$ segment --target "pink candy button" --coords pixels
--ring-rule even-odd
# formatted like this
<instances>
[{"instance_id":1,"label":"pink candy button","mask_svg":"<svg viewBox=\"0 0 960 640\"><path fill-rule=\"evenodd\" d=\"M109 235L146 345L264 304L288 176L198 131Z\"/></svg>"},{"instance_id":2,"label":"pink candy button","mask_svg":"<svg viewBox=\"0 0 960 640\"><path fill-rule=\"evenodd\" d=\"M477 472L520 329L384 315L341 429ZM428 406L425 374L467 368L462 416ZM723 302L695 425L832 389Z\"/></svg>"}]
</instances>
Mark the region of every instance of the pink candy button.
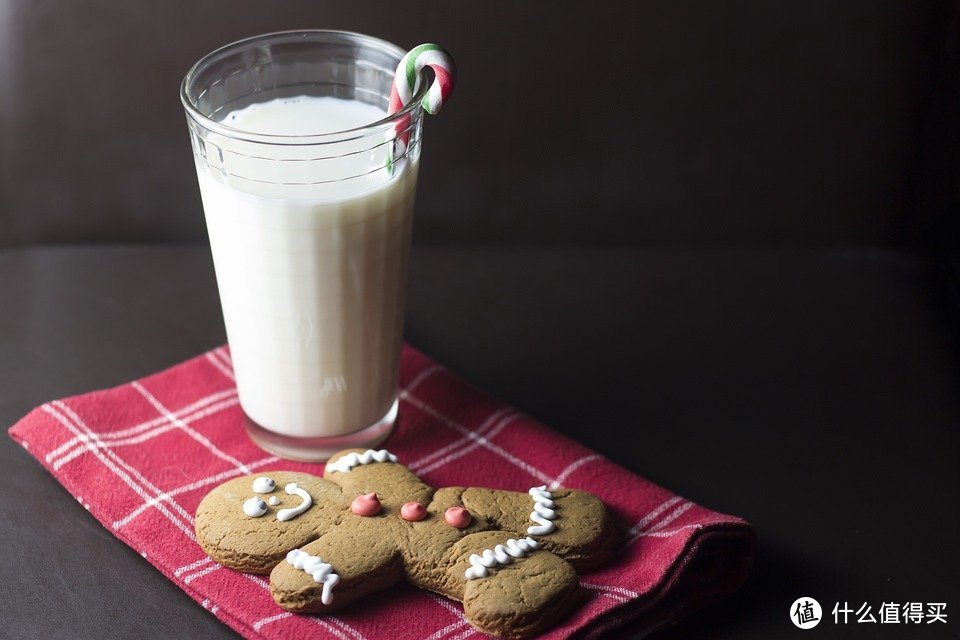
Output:
<instances>
[{"instance_id":1,"label":"pink candy button","mask_svg":"<svg viewBox=\"0 0 960 640\"><path fill-rule=\"evenodd\" d=\"M460 529L468 527L472 521L472 517L469 511L461 507L450 507L445 512L444 517L446 522L451 526Z\"/></svg>"},{"instance_id":2,"label":"pink candy button","mask_svg":"<svg viewBox=\"0 0 960 640\"><path fill-rule=\"evenodd\" d=\"M367 494L358 496L352 501L351 510L354 514L361 516L373 516L380 512L381 508L381 503L374 491Z\"/></svg>"},{"instance_id":3,"label":"pink candy button","mask_svg":"<svg viewBox=\"0 0 960 640\"><path fill-rule=\"evenodd\" d=\"M400 514L403 519L407 521L414 522L423 520L427 514L426 508L420 502L407 502L401 507Z\"/></svg>"}]
</instances>

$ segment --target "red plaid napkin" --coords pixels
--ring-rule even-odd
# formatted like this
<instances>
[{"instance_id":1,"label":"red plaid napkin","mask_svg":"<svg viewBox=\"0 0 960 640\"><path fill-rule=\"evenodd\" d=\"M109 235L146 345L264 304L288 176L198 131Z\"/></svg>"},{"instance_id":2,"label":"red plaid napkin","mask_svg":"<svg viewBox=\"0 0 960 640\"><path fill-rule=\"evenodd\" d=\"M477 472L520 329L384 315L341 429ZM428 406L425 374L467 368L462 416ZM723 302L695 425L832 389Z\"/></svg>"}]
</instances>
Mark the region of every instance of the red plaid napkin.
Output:
<instances>
[{"instance_id":1,"label":"red plaid napkin","mask_svg":"<svg viewBox=\"0 0 960 640\"><path fill-rule=\"evenodd\" d=\"M278 468L322 474L322 465L289 462L265 454L244 435L228 349L222 347L162 372L115 388L48 403L32 411L10 430L11 436L40 461L103 525L136 550L206 609L247 638L333 638L347 640L406 637L427 640L458 640L481 635L466 623L459 603L405 585L378 596L375 605L354 605L333 616L303 616L281 611L270 596L266 579L225 569L210 560L196 543L193 514L202 497L216 485L234 476ZM523 491L534 485L567 486L591 491L602 499L629 532L618 562L582 578L584 606L543 637L593 636L619 626L648 630L672 623L686 612L729 595L747 574L754 549L754 533L742 519L713 512L646 481L471 386L408 346L402 356L400 419L395 432L384 445L432 486L484 486Z\"/></svg>"}]
</instances>

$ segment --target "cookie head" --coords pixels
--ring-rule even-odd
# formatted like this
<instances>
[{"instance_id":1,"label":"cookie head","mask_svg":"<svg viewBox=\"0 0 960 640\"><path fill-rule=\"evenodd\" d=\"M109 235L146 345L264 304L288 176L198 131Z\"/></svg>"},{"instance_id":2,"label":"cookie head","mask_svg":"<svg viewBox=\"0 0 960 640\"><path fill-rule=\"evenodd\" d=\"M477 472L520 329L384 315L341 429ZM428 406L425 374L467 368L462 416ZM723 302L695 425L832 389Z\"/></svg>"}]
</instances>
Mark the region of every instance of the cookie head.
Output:
<instances>
[{"instance_id":1,"label":"cookie head","mask_svg":"<svg viewBox=\"0 0 960 640\"><path fill-rule=\"evenodd\" d=\"M277 471L237 478L217 487L206 496L197 509L196 530L198 541L207 553L225 565L245 572L268 573L288 552L317 538L324 527L334 525L342 516L344 497L337 485L307 474Z\"/></svg>"}]
</instances>

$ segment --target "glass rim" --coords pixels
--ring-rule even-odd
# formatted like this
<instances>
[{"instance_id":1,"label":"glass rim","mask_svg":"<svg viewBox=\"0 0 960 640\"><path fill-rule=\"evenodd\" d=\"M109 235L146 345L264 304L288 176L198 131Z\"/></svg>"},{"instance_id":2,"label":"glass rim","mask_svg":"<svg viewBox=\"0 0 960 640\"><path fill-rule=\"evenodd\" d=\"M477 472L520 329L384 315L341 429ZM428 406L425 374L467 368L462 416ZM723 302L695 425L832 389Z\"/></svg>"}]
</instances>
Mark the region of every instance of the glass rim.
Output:
<instances>
[{"instance_id":1,"label":"glass rim","mask_svg":"<svg viewBox=\"0 0 960 640\"><path fill-rule=\"evenodd\" d=\"M372 45L397 55L398 61L407 53L403 49L385 40L357 32L342 30L314 29L302 29L272 32L248 37L224 45L206 54L191 66L180 83L180 99L187 114L192 121L208 130L232 139L261 144L288 145L303 146L344 142L361 138L380 129L385 129L393 125L421 107L421 102L430 88L422 71L418 79L418 88L408 104L398 111L372 123L344 130L314 134L265 134L242 130L222 123L203 114L190 100L187 87L204 65L229 52L255 42L293 36L315 36L319 34L332 34L361 40L363 45Z\"/></svg>"}]
</instances>

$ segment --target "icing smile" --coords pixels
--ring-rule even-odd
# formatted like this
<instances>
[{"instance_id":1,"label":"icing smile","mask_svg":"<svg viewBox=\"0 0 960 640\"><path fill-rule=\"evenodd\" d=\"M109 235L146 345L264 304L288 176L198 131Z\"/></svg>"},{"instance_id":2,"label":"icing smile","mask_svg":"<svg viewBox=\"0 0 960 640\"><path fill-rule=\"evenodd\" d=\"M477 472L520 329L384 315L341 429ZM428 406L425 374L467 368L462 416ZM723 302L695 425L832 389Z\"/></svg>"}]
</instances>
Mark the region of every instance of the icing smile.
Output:
<instances>
[{"instance_id":1,"label":"icing smile","mask_svg":"<svg viewBox=\"0 0 960 640\"><path fill-rule=\"evenodd\" d=\"M297 495L303 500L299 505L293 508L283 509L277 512L277 520L282 522L287 521L302 514L312 506L312 498L310 494L296 483L288 483L285 488L285 492L290 495Z\"/></svg>"}]
</instances>

